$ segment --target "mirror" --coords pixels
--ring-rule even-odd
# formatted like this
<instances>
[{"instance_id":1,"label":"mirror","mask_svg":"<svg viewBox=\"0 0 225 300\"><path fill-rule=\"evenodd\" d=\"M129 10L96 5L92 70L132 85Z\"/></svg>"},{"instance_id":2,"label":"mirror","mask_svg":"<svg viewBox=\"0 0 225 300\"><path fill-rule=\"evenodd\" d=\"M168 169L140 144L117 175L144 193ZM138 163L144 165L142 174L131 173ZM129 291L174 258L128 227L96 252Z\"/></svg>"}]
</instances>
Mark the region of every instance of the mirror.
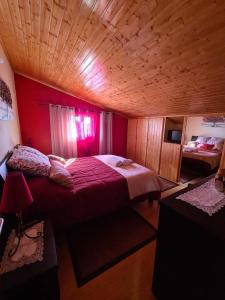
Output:
<instances>
[{"instance_id":1,"label":"mirror","mask_svg":"<svg viewBox=\"0 0 225 300\"><path fill-rule=\"evenodd\" d=\"M225 137L225 116L214 116L209 116L187 117L186 122L186 127L184 135L184 140L182 150L182 157L180 175L180 183L193 183L200 179L208 176L212 174L216 173L219 167L222 154Z\"/></svg>"}]
</instances>

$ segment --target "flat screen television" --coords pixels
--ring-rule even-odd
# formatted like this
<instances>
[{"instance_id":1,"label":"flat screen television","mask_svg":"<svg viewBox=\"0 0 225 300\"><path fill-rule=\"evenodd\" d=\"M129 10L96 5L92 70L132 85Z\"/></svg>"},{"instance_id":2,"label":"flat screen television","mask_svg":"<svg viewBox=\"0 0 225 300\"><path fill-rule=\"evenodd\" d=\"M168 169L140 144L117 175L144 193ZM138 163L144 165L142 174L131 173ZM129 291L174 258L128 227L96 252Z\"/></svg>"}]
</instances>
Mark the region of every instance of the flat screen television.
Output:
<instances>
[{"instance_id":1,"label":"flat screen television","mask_svg":"<svg viewBox=\"0 0 225 300\"><path fill-rule=\"evenodd\" d=\"M168 130L168 133L167 140L172 143L179 143L177 144L181 143L182 131L180 130Z\"/></svg>"}]
</instances>

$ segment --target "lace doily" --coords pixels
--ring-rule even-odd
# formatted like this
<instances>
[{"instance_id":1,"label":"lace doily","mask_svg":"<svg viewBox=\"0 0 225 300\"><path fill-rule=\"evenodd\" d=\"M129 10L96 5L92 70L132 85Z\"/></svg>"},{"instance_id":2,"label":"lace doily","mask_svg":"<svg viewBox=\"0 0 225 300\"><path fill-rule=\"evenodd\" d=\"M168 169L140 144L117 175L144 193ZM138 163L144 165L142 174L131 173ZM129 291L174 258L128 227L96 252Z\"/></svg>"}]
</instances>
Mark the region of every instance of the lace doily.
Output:
<instances>
[{"instance_id":1,"label":"lace doily","mask_svg":"<svg viewBox=\"0 0 225 300\"><path fill-rule=\"evenodd\" d=\"M209 214L210 216L216 212L224 206L225 206L225 197L224 193L217 191L215 187L215 179L213 178L196 188L193 189L183 194L179 195L176 199L179 199L184 201L196 207Z\"/></svg>"},{"instance_id":2,"label":"lace doily","mask_svg":"<svg viewBox=\"0 0 225 300\"><path fill-rule=\"evenodd\" d=\"M8 257L8 254L11 249L13 249L16 236L15 234L15 230L13 229L9 236L2 259L0 266L0 275L10 271L12 271L27 264L28 264L43 260L44 240L43 233L44 227L44 221L36 224L26 230L26 233L30 236L36 236L37 232L41 232L42 234L39 238L35 239L28 239L25 235L21 239L20 244L16 252L12 257Z\"/></svg>"}]
</instances>

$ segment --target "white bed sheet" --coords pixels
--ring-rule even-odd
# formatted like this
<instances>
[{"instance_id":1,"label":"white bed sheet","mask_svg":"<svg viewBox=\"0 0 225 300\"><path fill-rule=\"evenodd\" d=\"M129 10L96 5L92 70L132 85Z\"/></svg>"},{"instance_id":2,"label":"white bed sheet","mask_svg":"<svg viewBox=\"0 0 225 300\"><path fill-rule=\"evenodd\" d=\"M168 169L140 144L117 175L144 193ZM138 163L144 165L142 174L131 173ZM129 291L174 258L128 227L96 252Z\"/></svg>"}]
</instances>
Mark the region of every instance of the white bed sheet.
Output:
<instances>
[{"instance_id":1,"label":"white bed sheet","mask_svg":"<svg viewBox=\"0 0 225 300\"><path fill-rule=\"evenodd\" d=\"M108 163L109 159L109 155L98 155L94 157L98 159L101 161L112 168L126 178L128 185L129 195L131 200L138 196L151 192L156 191L161 191L161 184L160 180L158 176L155 172L136 163L131 163L130 165L121 167L115 167ZM110 155L112 156L112 158L116 156Z\"/></svg>"}]
</instances>

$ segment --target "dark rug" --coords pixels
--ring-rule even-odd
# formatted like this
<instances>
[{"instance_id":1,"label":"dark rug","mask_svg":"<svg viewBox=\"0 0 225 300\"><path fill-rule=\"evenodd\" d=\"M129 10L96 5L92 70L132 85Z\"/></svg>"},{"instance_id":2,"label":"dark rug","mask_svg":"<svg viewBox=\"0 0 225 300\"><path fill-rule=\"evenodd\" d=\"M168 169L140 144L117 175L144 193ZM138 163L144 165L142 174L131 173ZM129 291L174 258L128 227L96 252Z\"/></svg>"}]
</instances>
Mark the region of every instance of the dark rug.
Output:
<instances>
[{"instance_id":1,"label":"dark rug","mask_svg":"<svg viewBox=\"0 0 225 300\"><path fill-rule=\"evenodd\" d=\"M178 184L174 182L173 182L161 177L159 177L162 184L162 189L161 191L163 192L173 188L177 186L178 186Z\"/></svg>"},{"instance_id":2,"label":"dark rug","mask_svg":"<svg viewBox=\"0 0 225 300\"><path fill-rule=\"evenodd\" d=\"M78 286L81 286L108 269L150 242L156 238L156 229L134 210L131 208L127 208L117 212L94 220L83 224L74 226L67 231L67 238L70 252L77 281Z\"/></svg>"}]
</instances>

